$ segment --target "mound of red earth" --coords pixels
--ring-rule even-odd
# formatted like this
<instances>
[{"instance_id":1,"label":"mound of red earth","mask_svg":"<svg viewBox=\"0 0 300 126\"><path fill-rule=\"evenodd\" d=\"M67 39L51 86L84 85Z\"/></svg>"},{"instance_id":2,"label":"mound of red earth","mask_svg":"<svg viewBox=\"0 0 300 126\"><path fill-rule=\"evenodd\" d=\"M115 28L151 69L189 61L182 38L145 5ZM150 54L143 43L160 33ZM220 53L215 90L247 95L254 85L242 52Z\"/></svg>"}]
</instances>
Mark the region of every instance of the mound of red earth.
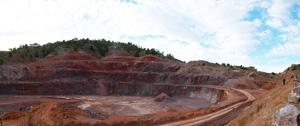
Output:
<instances>
[{"instance_id":1,"label":"mound of red earth","mask_svg":"<svg viewBox=\"0 0 300 126\"><path fill-rule=\"evenodd\" d=\"M61 55L56 56L52 54L51 54L47 56L43 59L40 60L40 62L54 61L67 60L97 60L97 58L90 55L82 51L77 51L79 52L68 52Z\"/></svg>"},{"instance_id":2,"label":"mound of red earth","mask_svg":"<svg viewBox=\"0 0 300 126\"><path fill-rule=\"evenodd\" d=\"M159 102L171 100L171 97L164 93L161 93L161 94L155 97L154 100L154 101Z\"/></svg>"},{"instance_id":3,"label":"mound of red earth","mask_svg":"<svg viewBox=\"0 0 300 126\"><path fill-rule=\"evenodd\" d=\"M230 79L224 83L224 86L227 87L241 89L259 89L259 88L256 83L258 83L258 82L252 79L246 78L239 78L237 79Z\"/></svg>"},{"instance_id":4,"label":"mound of red earth","mask_svg":"<svg viewBox=\"0 0 300 126\"><path fill-rule=\"evenodd\" d=\"M167 60L163 60L155 56L151 55L148 54L148 55L143 56L137 59L140 61L144 61L153 62L162 62Z\"/></svg>"}]
</instances>

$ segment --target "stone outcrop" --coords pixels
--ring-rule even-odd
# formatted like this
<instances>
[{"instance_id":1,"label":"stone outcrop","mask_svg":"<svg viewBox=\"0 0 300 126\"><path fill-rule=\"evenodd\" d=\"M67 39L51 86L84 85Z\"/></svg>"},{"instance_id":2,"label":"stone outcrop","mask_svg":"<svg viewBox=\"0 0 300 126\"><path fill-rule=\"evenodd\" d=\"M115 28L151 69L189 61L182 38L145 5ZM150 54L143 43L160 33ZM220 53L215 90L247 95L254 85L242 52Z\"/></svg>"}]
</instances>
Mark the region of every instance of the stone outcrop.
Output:
<instances>
[{"instance_id":1,"label":"stone outcrop","mask_svg":"<svg viewBox=\"0 0 300 126\"><path fill-rule=\"evenodd\" d=\"M154 101L159 102L171 101L172 100L170 96L169 96L165 93L161 93L161 94L155 97L154 100Z\"/></svg>"},{"instance_id":2,"label":"stone outcrop","mask_svg":"<svg viewBox=\"0 0 300 126\"><path fill-rule=\"evenodd\" d=\"M297 78L295 73L293 73L294 82L293 80L294 84L294 87L291 91L289 96L288 97L288 102L293 103L299 103L300 101L300 89L299 80Z\"/></svg>"},{"instance_id":3,"label":"stone outcrop","mask_svg":"<svg viewBox=\"0 0 300 126\"><path fill-rule=\"evenodd\" d=\"M288 96L288 102L293 103L299 103L300 96L295 94L292 94Z\"/></svg>"},{"instance_id":4,"label":"stone outcrop","mask_svg":"<svg viewBox=\"0 0 300 126\"><path fill-rule=\"evenodd\" d=\"M299 118L300 110L293 105L291 104L286 103L284 107L276 111L276 112L273 116L273 126L298 126L298 122Z\"/></svg>"},{"instance_id":5,"label":"stone outcrop","mask_svg":"<svg viewBox=\"0 0 300 126\"><path fill-rule=\"evenodd\" d=\"M300 81L298 80L294 80L294 86L296 87L300 86Z\"/></svg>"}]
</instances>

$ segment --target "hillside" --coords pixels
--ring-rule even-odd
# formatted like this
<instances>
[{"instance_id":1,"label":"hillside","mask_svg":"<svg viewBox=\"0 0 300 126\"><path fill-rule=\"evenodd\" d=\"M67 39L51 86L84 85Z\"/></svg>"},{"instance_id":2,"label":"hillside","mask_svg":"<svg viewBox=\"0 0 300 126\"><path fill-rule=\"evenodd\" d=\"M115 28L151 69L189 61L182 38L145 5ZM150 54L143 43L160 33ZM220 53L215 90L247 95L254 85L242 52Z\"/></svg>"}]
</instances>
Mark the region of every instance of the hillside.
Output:
<instances>
[{"instance_id":1,"label":"hillside","mask_svg":"<svg viewBox=\"0 0 300 126\"><path fill-rule=\"evenodd\" d=\"M111 41L103 39L99 40L79 39L76 38L71 40L65 41L65 40L52 43L48 43L43 45L40 45L36 43L28 45L26 44L22 45L18 48L11 48L10 51L4 51L0 52L0 65L5 64L20 63L31 62L44 58L49 54L56 55L62 54L66 52L77 51L83 51L95 57L100 58L104 57L110 54L128 54L135 57L138 57L150 54L159 57L175 61L180 61L174 58L171 54L164 55L164 53L154 48L150 49L143 48L129 42L128 43L118 42Z\"/></svg>"},{"instance_id":2,"label":"hillside","mask_svg":"<svg viewBox=\"0 0 300 126\"><path fill-rule=\"evenodd\" d=\"M276 77L275 74L260 72L251 67L235 66L223 63L224 64L211 63L204 61L194 61L187 63L171 60L165 57L160 52L155 55L147 54L147 49L141 50L140 57L136 57L132 56L134 51L125 51L127 46L131 47L131 44L124 44L123 48L113 45L107 46L107 51L104 56L98 51L93 52L94 45L87 43L77 50L72 50L69 48L61 48L67 43L61 42L54 43L38 47L38 45L25 46L19 49L13 49L11 56L6 56L6 65L0 65L0 98L2 101L0 104L0 112L4 117L4 125L11 125L19 124L28 117L28 112L33 112L35 120L41 120L44 125L82 125L115 125L147 125L162 124L174 121L187 119L208 114L214 115L218 111L223 109L227 111L225 115L237 106L241 106L250 102L249 97L255 96L257 98L275 86L272 78ZM225 118L209 121L210 125L222 125L227 123L236 117L236 114L230 114ZM30 48L38 50L42 49L41 54L47 50L51 49L52 45L54 50L30 61ZM19 54L27 48L29 57L19 58ZM243 94L244 91L249 91L248 95ZM241 91L233 89L235 88L241 89ZM59 49L63 49L60 53ZM44 115L41 117L36 115Z\"/></svg>"},{"instance_id":3,"label":"hillside","mask_svg":"<svg viewBox=\"0 0 300 126\"><path fill-rule=\"evenodd\" d=\"M283 74L267 73L258 71L253 67L235 66L223 63L221 64L204 61L191 61L188 63L182 62L176 59L171 55L164 56L162 52L154 49L145 49L130 43L122 43L103 40L92 40L84 39L80 40L72 39L74 40L51 43L43 45L33 44L29 45L23 45L17 49L12 49L8 52L0 52L5 65L0 65L0 111L0 115L4 116L4 125L11 125L20 124L22 120L29 117L28 112L34 113L34 120L42 120L43 125L152 125L161 124L174 125L168 123L176 121L187 120L188 122L196 116L202 119L197 122L192 122L193 124L210 125L223 125L237 117L243 112L245 107L249 106L252 101L260 97L270 90L276 89L277 82ZM298 70L299 65L294 68L290 68L290 71ZM213 120L206 117L211 115L216 116ZM207 121L203 122L204 117ZM36 115L44 115L41 117Z\"/></svg>"},{"instance_id":4,"label":"hillside","mask_svg":"<svg viewBox=\"0 0 300 126\"><path fill-rule=\"evenodd\" d=\"M273 116L277 110L283 107L286 102L288 102L288 97L290 93L294 86L293 77L292 73L295 73L298 77L300 74L299 70L300 66L298 65L292 65L292 66L288 68L281 74L275 76L274 80L277 83L274 89L271 90L263 96L257 100L249 107L247 109L245 112L241 113L239 117L231 121L228 125L229 126L268 126L273 125ZM286 84L284 87L282 83L283 78L287 79L286 80ZM293 104L298 108L300 108L300 104Z\"/></svg>"}]
</instances>

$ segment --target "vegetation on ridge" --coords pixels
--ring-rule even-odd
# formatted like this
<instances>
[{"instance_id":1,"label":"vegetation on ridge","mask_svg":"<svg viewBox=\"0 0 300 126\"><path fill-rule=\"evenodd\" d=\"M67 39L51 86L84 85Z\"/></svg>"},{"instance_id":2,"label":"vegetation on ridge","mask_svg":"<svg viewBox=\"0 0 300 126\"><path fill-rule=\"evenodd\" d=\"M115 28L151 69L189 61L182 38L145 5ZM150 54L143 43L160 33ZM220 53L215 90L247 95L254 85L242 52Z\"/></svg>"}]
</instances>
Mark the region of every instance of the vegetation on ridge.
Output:
<instances>
[{"instance_id":1,"label":"vegetation on ridge","mask_svg":"<svg viewBox=\"0 0 300 126\"><path fill-rule=\"evenodd\" d=\"M143 48L130 42L126 43L120 42L116 42L108 40L102 39L100 40L81 39L74 38L74 39L66 41L65 40L52 43L48 43L43 45L40 45L36 43L28 45L26 44L22 45L18 48L12 48L8 51L4 51L0 52L0 65L4 64L15 63L21 63L25 62L34 61L38 58L43 58L50 54L58 55L66 52L75 51L83 51L87 53L96 57L102 57L106 55L111 52L117 51L119 53L127 53L133 56L138 57L145 55L150 54L163 58L177 61L181 61L175 58L170 54L164 55L164 53L156 49Z\"/></svg>"}]
</instances>

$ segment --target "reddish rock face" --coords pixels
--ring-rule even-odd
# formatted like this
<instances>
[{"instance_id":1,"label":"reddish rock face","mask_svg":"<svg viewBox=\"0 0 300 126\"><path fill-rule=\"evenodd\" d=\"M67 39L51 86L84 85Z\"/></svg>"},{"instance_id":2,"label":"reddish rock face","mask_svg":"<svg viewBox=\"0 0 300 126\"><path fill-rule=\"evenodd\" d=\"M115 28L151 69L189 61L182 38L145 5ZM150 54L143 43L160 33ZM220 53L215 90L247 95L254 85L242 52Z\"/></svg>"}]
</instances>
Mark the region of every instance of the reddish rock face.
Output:
<instances>
[{"instance_id":1,"label":"reddish rock face","mask_svg":"<svg viewBox=\"0 0 300 126\"><path fill-rule=\"evenodd\" d=\"M156 96L163 92L171 96L190 96L195 91L200 91L200 88L182 88L186 85L223 85L224 82L233 75L229 72L221 72L210 70L205 66L195 66L190 64L168 61L151 55L147 55L143 57L137 58L124 54L113 54L101 59L98 59L84 52L71 52L56 56L49 56L36 62L16 65L4 65L0 66L0 94L17 94L40 95L70 95L74 94L91 95L128 95L151 96Z\"/></svg>"}]
</instances>

